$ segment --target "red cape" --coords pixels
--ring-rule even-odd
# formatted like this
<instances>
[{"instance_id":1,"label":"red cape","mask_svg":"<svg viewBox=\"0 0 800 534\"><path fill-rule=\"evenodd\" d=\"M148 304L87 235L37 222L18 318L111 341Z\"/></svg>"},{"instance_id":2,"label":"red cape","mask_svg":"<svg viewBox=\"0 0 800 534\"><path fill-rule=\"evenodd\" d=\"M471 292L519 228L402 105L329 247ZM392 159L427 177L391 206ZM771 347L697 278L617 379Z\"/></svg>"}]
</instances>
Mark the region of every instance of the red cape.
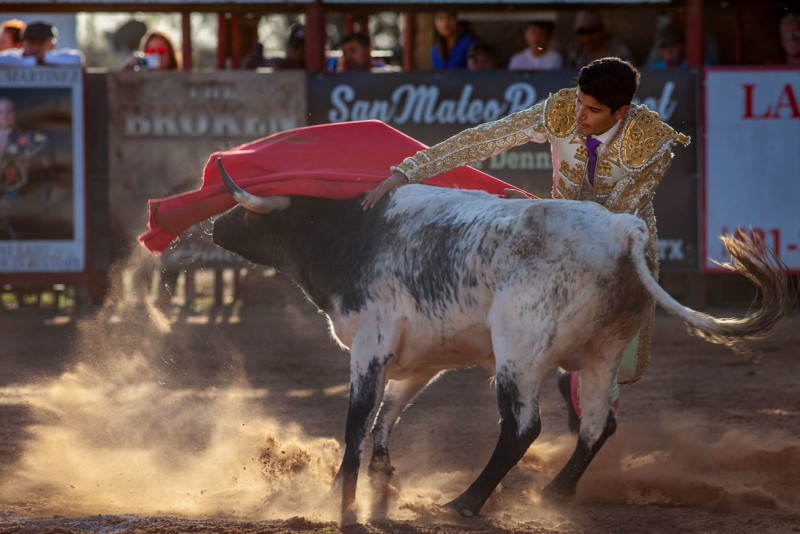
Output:
<instances>
[{"instance_id":1,"label":"red cape","mask_svg":"<svg viewBox=\"0 0 800 534\"><path fill-rule=\"evenodd\" d=\"M220 156L227 171L240 187L259 196L284 195L300 195L339 199L352 198L374 187L390 175L389 168L427 146L380 121L371 120L304 127L286 131L222 152L212 153L204 170L203 183L200 189L162 199L150 199L149 230L138 238L151 251L162 252L182 233L193 225L227 210L236 203L222 184L216 160ZM470 167L461 167L427 180L424 184L454 188L483 190L491 194L502 195L504 188L517 188Z\"/></svg>"}]
</instances>

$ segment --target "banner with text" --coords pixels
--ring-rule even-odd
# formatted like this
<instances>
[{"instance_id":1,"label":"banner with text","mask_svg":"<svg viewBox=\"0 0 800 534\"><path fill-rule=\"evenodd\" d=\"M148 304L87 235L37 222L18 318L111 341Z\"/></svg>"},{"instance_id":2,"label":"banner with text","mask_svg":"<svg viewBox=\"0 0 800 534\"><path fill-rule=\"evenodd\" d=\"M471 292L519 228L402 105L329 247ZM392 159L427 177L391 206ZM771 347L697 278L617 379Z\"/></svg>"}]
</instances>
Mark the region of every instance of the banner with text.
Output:
<instances>
[{"instance_id":1,"label":"banner with text","mask_svg":"<svg viewBox=\"0 0 800 534\"><path fill-rule=\"evenodd\" d=\"M573 71L556 71L533 73L497 71L450 71L446 72L356 73L327 73L310 77L308 90L310 123L315 124L371 119L378 119L429 145L439 142L465 129L484 122L496 120L545 99L550 93L576 84L577 73ZM686 148L677 145L672 166L659 188L654 201L658 222L662 270L692 270L698 268L697 196L697 161L696 142ZM635 100L660 113L661 117L680 132L696 138L696 75L689 71L649 70L642 73L642 81ZM550 148L547 144L528 143L493 157L475 167L543 198L549 198L553 175Z\"/></svg>"},{"instance_id":2,"label":"banner with text","mask_svg":"<svg viewBox=\"0 0 800 534\"><path fill-rule=\"evenodd\" d=\"M202 182L202 171L211 153L228 149L281 131L306 125L305 73L300 71L275 73L237 72L118 72L109 74L109 111L110 157L109 197L114 240L134 246L136 237L146 229L148 199L164 197L199 188ZM201 262L205 265L239 261L232 253L221 259L219 249L210 244L207 231L189 231L161 257L166 263L187 264Z\"/></svg>"},{"instance_id":3,"label":"banner with text","mask_svg":"<svg viewBox=\"0 0 800 534\"><path fill-rule=\"evenodd\" d=\"M738 229L759 234L792 270L800 272L800 174L796 160L800 139L800 69L776 68L708 68L705 73L706 136L703 263L704 270L712 272L722 271L713 261L729 261L730 257L717 237L721 234L732 234Z\"/></svg>"},{"instance_id":4,"label":"banner with text","mask_svg":"<svg viewBox=\"0 0 800 534\"><path fill-rule=\"evenodd\" d=\"M83 101L83 72L79 68L41 69L0 69L0 273L80 273L86 270L86 257Z\"/></svg>"}]
</instances>

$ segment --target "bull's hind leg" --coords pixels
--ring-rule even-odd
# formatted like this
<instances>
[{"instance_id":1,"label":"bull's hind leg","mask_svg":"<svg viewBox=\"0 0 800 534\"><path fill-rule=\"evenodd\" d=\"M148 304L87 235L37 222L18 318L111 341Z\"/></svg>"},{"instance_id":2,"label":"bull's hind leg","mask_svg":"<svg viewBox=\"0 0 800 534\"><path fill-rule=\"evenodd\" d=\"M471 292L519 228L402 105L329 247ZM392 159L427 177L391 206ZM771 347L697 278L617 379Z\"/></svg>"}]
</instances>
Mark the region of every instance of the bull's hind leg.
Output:
<instances>
[{"instance_id":1,"label":"bull's hind leg","mask_svg":"<svg viewBox=\"0 0 800 534\"><path fill-rule=\"evenodd\" d=\"M585 348L587 358L584 366L580 371L580 380L579 399L581 408L580 427L578 441L573 454L565 466L543 491L543 496L552 500L567 500L574 496L578 482L592 460L605 442L616 431L616 419L611 398L613 379L616 374L621 354L630 339L619 339L601 335L588 342Z\"/></svg>"},{"instance_id":2,"label":"bull's hind leg","mask_svg":"<svg viewBox=\"0 0 800 534\"><path fill-rule=\"evenodd\" d=\"M539 408L539 388L546 369L539 365L542 361L531 358L526 361L502 362L498 351L496 350L498 365L496 382L498 405L501 418L501 429L495 449L487 465L470 487L460 496L446 505L465 517L476 516L492 492L512 467L516 465L539 434L541 427Z\"/></svg>"},{"instance_id":3,"label":"bull's hind leg","mask_svg":"<svg viewBox=\"0 0 800 534\"><path fill-rule=\"evenodd\" d=\"M388 447L389 436L401 413L417 393L434 377L436 373L425 373L402 380L389 380L385 389L382 403L377 415L373 429L373 451L369 469L373 494L372 513L373 518L386 518L388 507L388 485L394 470L390 462Z\"/></svg>"}]
</instances>

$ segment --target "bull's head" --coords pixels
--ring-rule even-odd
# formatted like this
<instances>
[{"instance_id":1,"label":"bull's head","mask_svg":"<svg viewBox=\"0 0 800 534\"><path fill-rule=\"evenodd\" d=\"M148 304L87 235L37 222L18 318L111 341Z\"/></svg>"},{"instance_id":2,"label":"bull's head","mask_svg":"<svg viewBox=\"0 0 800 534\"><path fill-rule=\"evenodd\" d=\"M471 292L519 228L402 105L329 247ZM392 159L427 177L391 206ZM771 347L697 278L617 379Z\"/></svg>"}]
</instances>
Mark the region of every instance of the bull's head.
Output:
<instances>
[{"instance_id":1,"label":"bull's head","mask_svg":"<svg viewBox=\"0 0 800 534\"><path fill-rule=\"evenodd\" d=\"M283 195L278 195L266 197L260 197L247 192L238 186L230 177L224 167L220 157L217 160L221 178L226 188L239 205L250 211L264 214L285 209L289 207L290 203L290 197Z\"/></svg>"}]
</instances>

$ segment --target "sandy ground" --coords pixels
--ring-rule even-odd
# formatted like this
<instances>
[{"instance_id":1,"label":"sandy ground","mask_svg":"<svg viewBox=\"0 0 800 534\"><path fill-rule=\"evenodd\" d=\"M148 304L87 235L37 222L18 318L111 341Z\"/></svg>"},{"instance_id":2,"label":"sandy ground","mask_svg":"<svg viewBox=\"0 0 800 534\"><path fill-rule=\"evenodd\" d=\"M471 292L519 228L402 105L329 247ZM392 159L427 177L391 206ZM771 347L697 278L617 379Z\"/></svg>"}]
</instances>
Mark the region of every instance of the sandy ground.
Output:
<instances>
[{"instance_id":1,"label":"sandy ground","mask_svg":"<svg viewBox=\"0 0 800 534\"><path fill-rule=\"evenodd\" d=\"M1 368L0 387L0 532L400 533L512 532L517 533L584 532L800 532L800 318L796 313L768 340L757 343L749 354L739 355L688 336L677 319L657 315L652 364L640 383L622 388L618 431L599 454L580 483L575 501L560 507L541 502L540 491L571 455L575 438L567 433L565 410L551 374L541 400L543 433L486 504L480 517L468 520L438 513L436 506L463 492L488 459L499 431L493 390L486 372L474 369L449 372L420 395L394 431L391 446L396 488L387 520L370 520L369 479L362 475L358 498L360 524L341 527L336 521L336 498L327 492L341 456L348 390L348 358L329 337L325 320L294 290L276 278L270 282L269 300L198 314L176 308L114 307L72 317L39 308L0 311ZM743 310L713 310L716 315L740 315Z\"/></svg>"}]
</instances>

